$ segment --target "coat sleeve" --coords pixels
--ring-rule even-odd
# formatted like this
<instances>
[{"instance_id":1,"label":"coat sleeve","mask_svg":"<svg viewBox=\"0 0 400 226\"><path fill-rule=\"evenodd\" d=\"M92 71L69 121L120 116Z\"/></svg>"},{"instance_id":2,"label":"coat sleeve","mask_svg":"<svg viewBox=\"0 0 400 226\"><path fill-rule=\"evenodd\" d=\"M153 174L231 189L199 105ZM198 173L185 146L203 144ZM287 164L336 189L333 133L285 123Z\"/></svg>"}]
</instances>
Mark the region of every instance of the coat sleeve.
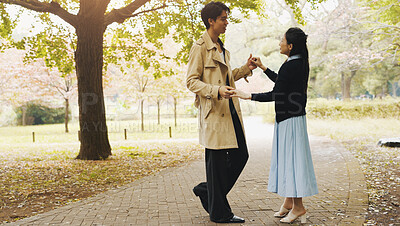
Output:
<instances>
[{"instance_id":1,"label":"coat sleeve","mask_svg":"<svg viewBox=\"0 0 400 226\"><path fill-rule=\"evenodd\" d=\"M269 78L271 81L276 82L278 76L277 73L276 73L268 68L263 72L269 77Z\"/></svg>"},{"instance_id":2,"label":"coat sleeve","mask_svg":"<svg viewBox=\"0 0 400 226\"><path fill-rule=\"evenodd\" d=\"M265 72L270 79L275 82L275 84L273 90L269 92L252 94L251 100L262 102L278 101L277 100L277 98L282 99L278 96L283 96L287 95L290 87L290 84L294 82L296 84L298 84L297 80L295 80L296 70L298 70L298 68L292 68L288 66L290 64L286 63L281 66L279 74L279 78L278 79L278 75L274 72L268 69Z\"/></svg>"},{"instance_id":3,"label":"coat sleeve","mask_svg":"<svg viewBox=\"0 0 400 226\"><path fill-rule=\"evenodd\" d=\"M236 69L232 70L232 74L235 81L240 80L238 79L244 78L246 79L247 77L252 75L252 71L250 70L246 64L244 65L243 66L239 68L234 68Z\"/></svg>"},{"instance_id":4,"label":"coat sleeve","mask_svg":"<svg viewBox=\"0 0 400 226\"><path fill-rule=\"evenodd\" d=\"M275 101L277 92L281 86L282 82L279 82L280 80L277 82L278 75L274 72L271 70L267 68L268 69L263 72L271 79L271 81L275 82L275 84L273 90L269 92L260 93L256 93L252 94L251 99L252 100L262 102L266 102Z\"/></svg>"},{"instance_id":5,"label":"coat sleeve","mask_svg":"<svg viewBox=\"0 0 400 226\"><path fill-rule=\"evenodd\" d=\"M219 86L205 83L201 79L203 75L204 67L204 63L202 55L202 46L196 43L192 47L189 55L188 66L186 81L187 88L192 92L201 97L209 99L218 99L218 94Z\"/></svg>"},{"instance_id":6,"label":"coat sleeve","mask_svg":"<svg viewBox=\"0 0 400 226\"><path fill-rule=\"evenodd\" d=\"M274 91L270 91L272 92L259 93L255 93L251 95L251 100L262 102L270 102L275 100L275 98Z\"/></svg>"}]
</instances>

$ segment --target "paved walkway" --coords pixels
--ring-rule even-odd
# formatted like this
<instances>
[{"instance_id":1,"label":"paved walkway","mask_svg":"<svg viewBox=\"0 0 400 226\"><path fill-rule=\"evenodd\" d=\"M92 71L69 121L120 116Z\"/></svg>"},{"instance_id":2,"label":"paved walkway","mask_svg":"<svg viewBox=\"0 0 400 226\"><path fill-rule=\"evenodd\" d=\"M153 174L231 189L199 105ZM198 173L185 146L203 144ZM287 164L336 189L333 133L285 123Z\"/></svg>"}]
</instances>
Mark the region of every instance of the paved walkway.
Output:
<instances>
[{"instance_id":1,"label":"paved walkway","mask_svg":"<svg viewBox=\"0 0 400 226\"><path fill-rule=\"evenodd\" d=\"M192 192L192 187L201 181L205 181L205 171L203 159L178 168L165 170L152 176L145 177L118 189L108 191L90 198L39 215L24 219L9 225L217 225L209 221L207 213L203 210L199 200ZM307 225L362 225L364 221L363 215L366 211L368 200L365 180L358 164L351 154L339 144L327 138L310 136L313 159L320 193L315 196L303 199L308 212ZM267 181L272 142L273 125L262 124L261 118L245 118L246 133L250 154L250 158L241 176L228 197L234 213L246 219L245 225L279 225L279 219L273 218L273 213L278 210L283 199L275 194L267 192Z\"/></svg>"}]
</instances>

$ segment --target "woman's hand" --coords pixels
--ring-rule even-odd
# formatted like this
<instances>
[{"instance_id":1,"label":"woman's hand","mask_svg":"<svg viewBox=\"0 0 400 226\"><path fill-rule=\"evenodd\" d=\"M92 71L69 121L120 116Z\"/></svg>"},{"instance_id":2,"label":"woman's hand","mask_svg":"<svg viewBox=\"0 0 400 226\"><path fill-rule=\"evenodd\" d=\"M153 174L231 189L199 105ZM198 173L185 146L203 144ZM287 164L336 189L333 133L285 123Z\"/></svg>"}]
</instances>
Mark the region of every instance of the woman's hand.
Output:
<instances>
[{"instance_id":1,"label":"woman's hand","mask_svg":"<svg viewBox=\"0 0 400 226\"><path fill-rule=\"evenodd\" d=\"M233 91L233 95L230 96L233 97L238 97L238 98L250 100L251 99L251 95L250 93L246 93L240 90L236 89L234 90Z\"/></svg>"},{"instance_id":2,"label":"woman's hand","mask_svg":"<svg viewBox=\"0 0 400 226\"><path fill-rule=\"evenodd\" d=\"M251 53L250 56L247 61L247 65L251 71L252 70L253 70L257 68L257 64L256 66L252 61L253 58Z\"/></svg>"},{"instance_id":3,"label":"woman's hand","mask_svg":"<svg viewBox=\"0 0 400 226\"><path fill-rule=\"evenodd\" d=\"M262 64L262 63L260 59L260 57L253 57L251 60L252 63L263 70L264 71L268 68L266 67Z\"/></svg>"}]
</instances>

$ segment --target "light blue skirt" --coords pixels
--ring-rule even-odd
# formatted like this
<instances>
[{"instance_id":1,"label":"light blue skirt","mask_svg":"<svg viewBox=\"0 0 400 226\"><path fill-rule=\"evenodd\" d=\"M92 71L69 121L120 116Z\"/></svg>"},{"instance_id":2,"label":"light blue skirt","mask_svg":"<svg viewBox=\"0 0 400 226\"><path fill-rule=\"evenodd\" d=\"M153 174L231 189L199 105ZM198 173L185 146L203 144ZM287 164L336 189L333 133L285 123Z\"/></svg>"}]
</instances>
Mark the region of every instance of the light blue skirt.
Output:
<instances>
[{"instance_id":1,"label":"light blue skirt","mask_svg":"<svg viewBox=\"0 0 400 226\"><path fill-rule=\"evenodd\" d=\"M278 123L275 123L271 162L271 166L269 176L268 191L276 193L283 197L306 197L318 194L318 190L314 171L307 131L306 117L304 114L303 116L293 117Z\"/></svg>"}]
</instances>

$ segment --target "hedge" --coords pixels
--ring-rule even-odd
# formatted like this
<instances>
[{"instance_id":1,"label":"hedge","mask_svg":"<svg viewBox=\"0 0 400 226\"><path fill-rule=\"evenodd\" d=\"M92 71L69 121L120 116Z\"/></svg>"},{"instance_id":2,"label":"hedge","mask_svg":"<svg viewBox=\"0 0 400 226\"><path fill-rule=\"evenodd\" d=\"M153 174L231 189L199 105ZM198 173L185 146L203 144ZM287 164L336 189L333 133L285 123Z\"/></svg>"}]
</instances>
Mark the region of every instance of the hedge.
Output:
<instances>
[{"instance_id":1,"label":"hedge","mask_svg":"<svg viewBox=\"0 0 400 226\"><path fill-rule=\"evenodd\" d=\"M65 108L61 107L62 108L51 108L35 103L29 103L25 105L26 109L27 125L51 124L58 123L63 123L65 120ZM16 109L17 117L17 124L20 125L22 124L22 106Z\"/></svg>"},{"instance_id":2,"label":"hedge","mask_svg":"<svg viewBox=\"0 0 400 226\"><path fill-rule=\"evenodd\" d=\"M400 99L388 97L384 99L364 100L339 101L337 100L315 99L309 100L306 108L307 116L313 118L340 119L359 119L367 117L378 118L400 118Z\"/></svg>"}]
</instances>

